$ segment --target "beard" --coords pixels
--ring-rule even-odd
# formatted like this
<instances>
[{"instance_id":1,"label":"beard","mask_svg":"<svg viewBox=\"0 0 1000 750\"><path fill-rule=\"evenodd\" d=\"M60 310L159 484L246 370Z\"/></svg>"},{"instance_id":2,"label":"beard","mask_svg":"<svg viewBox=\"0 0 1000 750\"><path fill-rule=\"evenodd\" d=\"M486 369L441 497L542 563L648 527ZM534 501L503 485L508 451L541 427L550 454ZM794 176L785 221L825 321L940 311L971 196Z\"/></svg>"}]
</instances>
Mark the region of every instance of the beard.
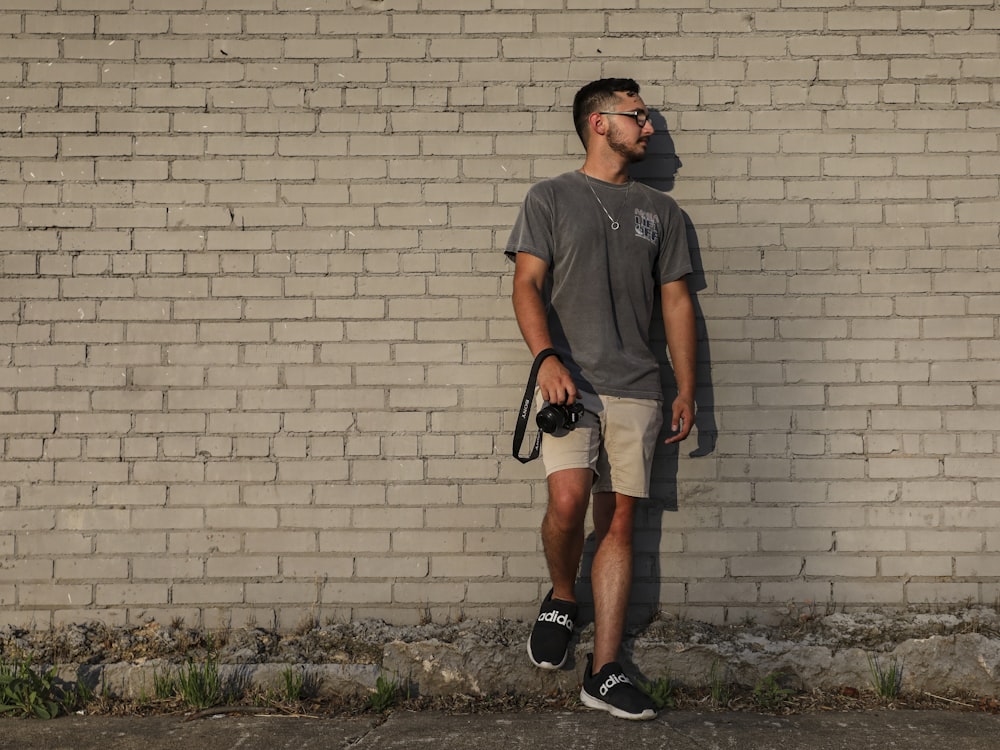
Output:
<instances>
[{"instance_id":1,"label":"beard","mask_svg":"<svg viewBox=\"0 0 1000 750\"><path fill-rule=\"evenodd\" d=\"M616 126L611 126L608 133L607 140L608 145L613 151L626 159L630 163L636 163L645 159L646 155L646 149L640 144L645 143L645 139L638 141L629 141Z\"/></svg>"}]
</instances>

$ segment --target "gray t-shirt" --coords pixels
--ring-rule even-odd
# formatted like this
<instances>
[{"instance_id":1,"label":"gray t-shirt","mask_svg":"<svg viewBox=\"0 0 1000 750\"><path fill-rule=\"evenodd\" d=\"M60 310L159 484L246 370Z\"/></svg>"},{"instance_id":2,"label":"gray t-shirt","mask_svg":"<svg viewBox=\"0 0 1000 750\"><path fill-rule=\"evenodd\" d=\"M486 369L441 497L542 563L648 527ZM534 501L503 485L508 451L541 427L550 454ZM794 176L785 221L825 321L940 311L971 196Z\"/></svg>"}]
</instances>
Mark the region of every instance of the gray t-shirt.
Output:
<instances>
[{"instance_id":1,"label":"gray t-shirt","mask_svg":"<svg viewBox=\"0 0 1000 750\"><path fill-rule=\"evenodd\" d=\"M680 209L671 197L635 181L630 187L603 182L574 171L538 183L529 190L504 251L511 260L520 252L528 253L547 262L550 268L545 291L549 329L553 344L580 389L609 396L662 399L657 359L650 348L649 331L657 287L692 272L684 222ZM620 225L615 231L601 203Z\"/></svg>"}]
</instances>

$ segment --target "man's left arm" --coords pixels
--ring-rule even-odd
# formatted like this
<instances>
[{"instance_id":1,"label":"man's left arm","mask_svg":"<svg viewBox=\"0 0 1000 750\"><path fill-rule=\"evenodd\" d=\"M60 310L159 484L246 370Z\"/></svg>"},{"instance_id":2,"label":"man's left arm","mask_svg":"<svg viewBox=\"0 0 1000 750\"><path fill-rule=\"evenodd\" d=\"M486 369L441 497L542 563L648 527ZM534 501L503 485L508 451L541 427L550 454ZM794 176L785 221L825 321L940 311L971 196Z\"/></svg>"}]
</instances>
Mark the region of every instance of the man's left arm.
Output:
<instances>
[{"instance_id":1,"label":"man's left arm","mask_svg":"<svg viewBox=\"0 0 1000 750\"><path fill-rule=\"evenodd\" d=\"M667 439L666 443L680 442L688 436L694 424L697 341L694 306L684 277L661 285L661 304L667 344L678 390L677 395L672 405L671 431L676 433Z\"/></svg>"}]
</instances>

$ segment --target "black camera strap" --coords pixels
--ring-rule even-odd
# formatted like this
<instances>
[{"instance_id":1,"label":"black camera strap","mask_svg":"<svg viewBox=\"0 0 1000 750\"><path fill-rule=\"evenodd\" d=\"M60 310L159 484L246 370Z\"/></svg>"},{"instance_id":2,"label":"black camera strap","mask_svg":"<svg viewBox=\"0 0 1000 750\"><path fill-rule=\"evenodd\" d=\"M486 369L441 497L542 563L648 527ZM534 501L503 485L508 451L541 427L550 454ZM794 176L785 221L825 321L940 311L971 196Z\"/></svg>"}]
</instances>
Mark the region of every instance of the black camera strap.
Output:
<instances>
[{"instance_id":1,"label":"black camera strap","mask_svg":"<svg viewBox=\"0 0 1000 750\"><path fill-rule=\"evenodd\" d=\"M517 421L513 439L513 456L522 463L527 463L537 458L540 452L540 446L542 435L541 430L537 433L533 449L528 457L521 457L520 451L527 426L536 384L537 374L543 360L550 356L559 356L555 349L549 348L540 351L535 358L531 368L522 404L518 413Z\"/></svg>"}]
</instances>

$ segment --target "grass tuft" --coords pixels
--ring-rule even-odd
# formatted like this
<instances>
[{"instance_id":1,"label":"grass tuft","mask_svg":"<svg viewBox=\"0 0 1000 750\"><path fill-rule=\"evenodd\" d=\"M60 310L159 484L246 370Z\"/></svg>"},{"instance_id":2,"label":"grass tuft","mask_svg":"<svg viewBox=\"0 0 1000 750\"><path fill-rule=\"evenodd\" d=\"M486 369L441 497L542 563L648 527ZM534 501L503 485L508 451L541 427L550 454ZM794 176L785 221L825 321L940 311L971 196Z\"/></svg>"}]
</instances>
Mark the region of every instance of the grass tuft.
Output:
<instances>
[{"instance_id":1,"label":"grass tuft","mask_svg":"<svg viewBox=\"0 0 1000 750\"><path fill-rule=\"evenodd\" d=\"M378 713L383 713L394 707L400 699L402 695L402 690L399 681L395 678L390 678L380 674L376 681L376 685L374 691L369 695L368 702L368 708Z\"/></svg>"},{"instance_id":2,"label":"grass tuft","mask_svg":"<svg viewBox=\"0 0 1000 750\"><path fill-rule=\"evenodd\" d=\"M645 682L640 682L638 686L653 702L657 710L669 709L675 707L674 691L675 687L673 681L668 677L662 677L651 681Z\"/></svg>"},{"instance_id":3,"label":"grass tuft","mask_svg":"<svg viewBox=\"0 0 1000 750\"><path fill-rule=\"evenodd\" d=\"M712 665L709 674L711 702L717 707L724 707L730 702L731 696L731 685L729 679L728 668L721 661L715 660Z\"/></svg>"},{"instance_id":4,"label":"grass tuft","mask_svg":"<svg viewBox=\"0 0 1000 750\"><path fill-rule=\"evenodd\" d=\"M303 699L305 691L305 676L302 670L290 665L282 671L283 700L289 703L298 703Z\"/></svg>"},{"instance_id":5,"label":"grass tuft","mask_svg":"<svg viewBox=\"0 0 1000 750\"><path fill-rule=\"evenodd\" d=\"M903 667L895 656L890 657L887 665L883 665L876 654L868 654L868 662L871 675L871 682L876 693L880 698L891 700L899 697L902 691Z\"/></svg>"},{"instance_id":6,"label":"grass tuft","mask_svg":"<svg viewBox=\"0 0 1000 750\"><path fill-rule=\"evenodd\" d=\"M179 670L176 679L176 692L184 702L195 709L203 709L218 705L224 702L225 698L224 690L217 663L213 656L209 655L204 662L195 662L189 659L185 666Z\"/></svg>"}]
</instances>

